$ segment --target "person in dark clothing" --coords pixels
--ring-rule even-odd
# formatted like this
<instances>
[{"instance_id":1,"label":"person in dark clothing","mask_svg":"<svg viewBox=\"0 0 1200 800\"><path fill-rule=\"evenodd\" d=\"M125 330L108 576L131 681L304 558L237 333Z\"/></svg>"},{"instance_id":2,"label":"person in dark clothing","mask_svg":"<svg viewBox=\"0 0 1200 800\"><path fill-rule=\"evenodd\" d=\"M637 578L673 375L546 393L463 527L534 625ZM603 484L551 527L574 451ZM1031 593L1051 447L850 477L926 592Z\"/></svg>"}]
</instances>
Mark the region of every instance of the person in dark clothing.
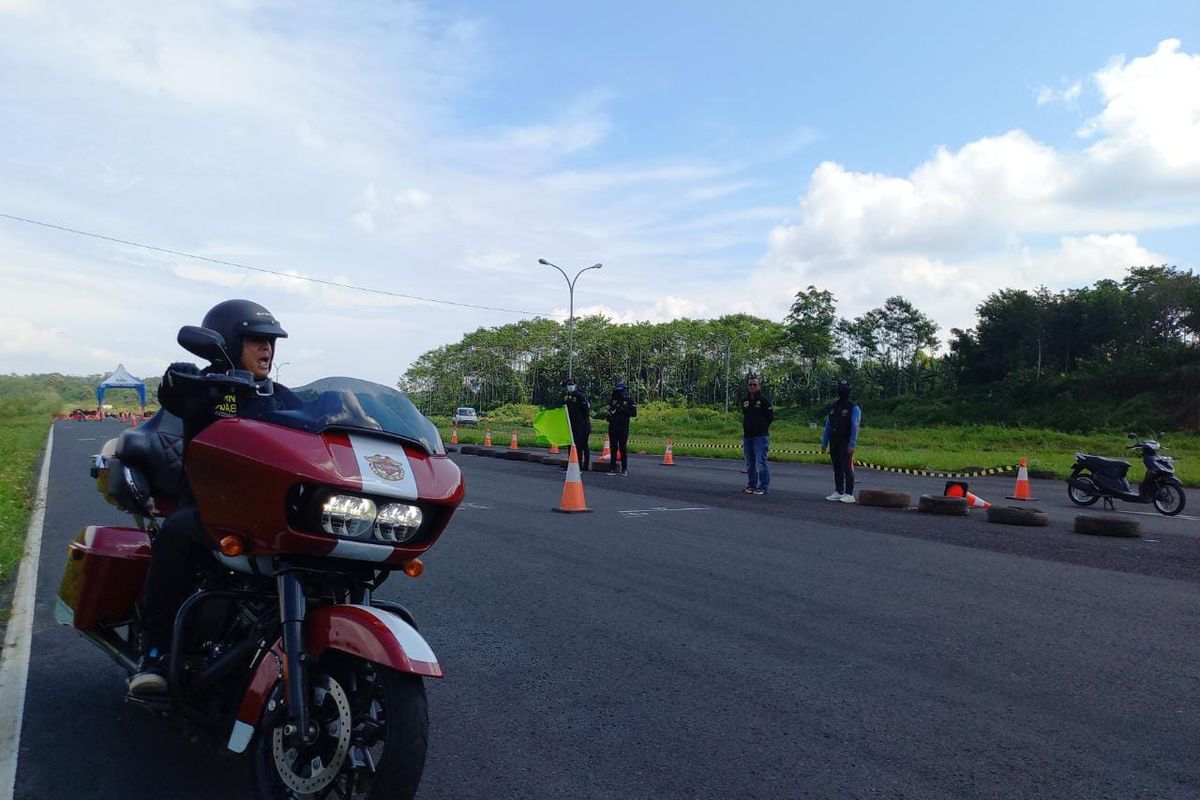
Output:
<instances>
[{"instance_id":1,"label":"person in dark clothing","mask_svg":"<svg viewBox=\"0 0 1200 800\"><path fill-rule=\"evenodd\" d=\"M590 469L590 449L588 441L591 431L590 404L586 396L578 387L573 379L568 379L564 384L565 391L563 399L567 410L573 438L581 470L585 472Z\"/></svg>"},{"instance_id":2,"label":"person in dark clothing","mask_svg":"<svg viewBox=\"0 0 1200 800\"><path fill-rule=\"evenodd\" d=\"M630 419L637 416L637 408L635 402L629 397L628 388L624 382L618 381L615 385L606 409L606 417L608 421L613 452L608 475L618 475L618 468L616 454L620 454L619 474L627 477L628 449L628 441L630 426Z\"/></svg>"},{"instance_id":3,"label":"person in dark clothing","mask_svg":"<svg viewBox=\"0 0 1200 800\"><path fill-rule=\"evenodd\" d=\"M769 447L769 428L774 419L773 406L761 391L761 380L752 374L747 381L747 395L742 401L743 423L743 452L747 468L748 482L743 492L747 494L764 495L769 491L770 473L767 459Z\"/></svg>"},{"instance_id":4,"label":"person in dark clothing","mask_svg":"<svg viewBox=\"0 0 1200 800\"><path fill-rule=\"evenodd\" d=\"M835 492L827 496L826 500L855 503L853 458L861 419L861 409L851 398L851 387L848 381L842 380L837 386L838 400L827 407L825 425L822 437L821 452L829 451L834 470Z\"/></svg>"},{"instance_id":5,"label":"person in dark clothing","mask_svg":"<svg viewBox=\"0 0 1200 800\"><path fill-rule=\"evenodd\" d=\"M268 378L275 352L275 341L288 335L263 306L242 299L222 302L207 313L201 325L223 335L227 359L216 360L202 371L194 363L176 362L167 369L157 395L162 408L182 419L185 457L189 441L215 420L272 409L298 409L303 404L287 387L274 383L268 396L247 388L221 387L188 378L240 369L252 373L257 382ZM140 644L142 655L137 672L130 679L129 689L132 694L145 695L164 692L167 686L161 662L170 644L175 617L184 600L194 591L196 568L215 548L206 534L185 477L176 510L166 518L153 540L148 575L138 609L142 630Z\"/></svg>"}]
</instances>

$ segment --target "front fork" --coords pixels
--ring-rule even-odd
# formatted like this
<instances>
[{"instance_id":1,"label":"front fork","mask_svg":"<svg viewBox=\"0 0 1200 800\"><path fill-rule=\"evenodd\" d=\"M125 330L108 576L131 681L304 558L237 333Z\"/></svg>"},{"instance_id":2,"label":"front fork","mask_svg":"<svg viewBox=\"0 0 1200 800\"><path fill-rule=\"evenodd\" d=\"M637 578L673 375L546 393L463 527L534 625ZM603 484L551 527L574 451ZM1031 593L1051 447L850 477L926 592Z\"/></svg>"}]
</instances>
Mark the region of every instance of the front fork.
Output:
<instances>
[{"instance_id":1,"label":"front fork","mask_svg":"<svg viewBox=\"0 0 1200 800\"><path fill-rule=\"evenodd\" d=\"M286 702L291 712L284 729L285 736L298 735L305 744L311 744L319 734L310 718L308 703L307 657L303 635L303 626L306 610L306 601L300 581L292 567L284 567L276 576L280 607L283 647L286 665L284 672Z\"/></svg>"},{"instance_id":2,"label":"front fork","mask_svg":"<svg viewBox=\"0 0 1200 800\"><path fill-rule=\"evenodd\" d=\"M284 566L276 575L283 645L286 666L284 673L286 703L291 712L284 728L284 736L298 735L305 745L315 742L319 732L310 717L307 668L310 658L307 652L303 632L307 604L302 585L292 566ZM371 603L370 589L363 587L354 593L353 601L367 605Z\"/></svg>"}]
</instances>

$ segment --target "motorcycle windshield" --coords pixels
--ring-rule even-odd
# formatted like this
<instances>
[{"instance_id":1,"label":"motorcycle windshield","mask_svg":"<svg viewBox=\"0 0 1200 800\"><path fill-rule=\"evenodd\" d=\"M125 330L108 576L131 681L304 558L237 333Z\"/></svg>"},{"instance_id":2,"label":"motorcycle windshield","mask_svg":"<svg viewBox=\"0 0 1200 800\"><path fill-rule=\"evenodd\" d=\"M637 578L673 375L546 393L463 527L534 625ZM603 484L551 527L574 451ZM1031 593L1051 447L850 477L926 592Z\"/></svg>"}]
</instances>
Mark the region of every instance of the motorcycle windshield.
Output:
<instances>
[{"instance_id":1,"label":"motorcycle windshield","mask_svg":"<svg viewBox=\"0 0 1200 800\"><path fill-rule=\"evenodd\" d=\"M393 388L359 379L344 377L328 377L292 390L304 405L295 410L265 409L259 413L244 415L275 424L314 433L330 430L348 430L390 435L419 446L430 454L445 454L445 449L438 431L431 421L419 412L405 394Z\"/></svg>"}]
</instances>

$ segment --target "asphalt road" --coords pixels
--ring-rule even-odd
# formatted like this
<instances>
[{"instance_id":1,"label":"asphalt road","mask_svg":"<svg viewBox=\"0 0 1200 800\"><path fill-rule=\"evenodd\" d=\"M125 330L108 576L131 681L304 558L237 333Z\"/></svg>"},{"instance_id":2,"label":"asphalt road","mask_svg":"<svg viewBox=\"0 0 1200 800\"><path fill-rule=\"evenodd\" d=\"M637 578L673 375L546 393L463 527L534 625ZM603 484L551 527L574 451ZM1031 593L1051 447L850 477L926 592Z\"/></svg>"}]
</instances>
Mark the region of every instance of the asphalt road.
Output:
<instances>
[{"instance_id":1,"label":"asphalt road","mask_svg":"<svg viewBox=\"0 0 1200 800\"><path fill-rule=\"evenodd\" d=\"M828 503L829 471L810 465L777 465L771 495L744 496L737 462L681 458L673 470L635 457L629 477L584 476L591 514L557 515L562 472L541 465L456 455L468 479L468 501L426 560L421 579L394 578L382 591L410 605L448 674L430 684L431 741L421 798L1081 798L1189 798L1200 797L1200 528L1194 520L1143 517L1143 538L1117 541L1069 533L1072 515L1061 482L1033 482L1051 528L1009 528L986 523L979 514L957 519ZM252 796L248 764L193 745L173 729L124 704L120 670L74 633L53 623L52 609L67 542L84 524L122 520L92 489L85 460L114 425L64 422L57 424L16 797L21 798L239 798ZM943 482L861 471L860 486L937 492ZM971 481L972 491L996 503L1011 490L1011 478Z\"/></svg>"}]
</instances>

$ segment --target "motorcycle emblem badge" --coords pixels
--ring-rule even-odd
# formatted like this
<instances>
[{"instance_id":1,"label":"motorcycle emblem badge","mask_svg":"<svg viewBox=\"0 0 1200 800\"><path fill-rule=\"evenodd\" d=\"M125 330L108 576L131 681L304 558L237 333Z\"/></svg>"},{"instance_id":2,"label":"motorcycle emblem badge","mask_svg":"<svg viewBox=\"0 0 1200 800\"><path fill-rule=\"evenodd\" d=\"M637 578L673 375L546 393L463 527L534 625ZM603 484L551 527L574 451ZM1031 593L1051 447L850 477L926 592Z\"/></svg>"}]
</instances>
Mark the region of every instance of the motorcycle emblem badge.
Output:
<instances>
[{"instance_id":1,"label":"motorcycle emblem badge","mask_svg":"<svg viewBox=\"0 0 1200 800\"><path fill-rule=\"evenodd\" d=\"M405 476L405 472L403 464L388 456L378 454L366 457L366 460L372 471L380 478L389 481L402 481Z\"/></svg>"}]
</instances>

